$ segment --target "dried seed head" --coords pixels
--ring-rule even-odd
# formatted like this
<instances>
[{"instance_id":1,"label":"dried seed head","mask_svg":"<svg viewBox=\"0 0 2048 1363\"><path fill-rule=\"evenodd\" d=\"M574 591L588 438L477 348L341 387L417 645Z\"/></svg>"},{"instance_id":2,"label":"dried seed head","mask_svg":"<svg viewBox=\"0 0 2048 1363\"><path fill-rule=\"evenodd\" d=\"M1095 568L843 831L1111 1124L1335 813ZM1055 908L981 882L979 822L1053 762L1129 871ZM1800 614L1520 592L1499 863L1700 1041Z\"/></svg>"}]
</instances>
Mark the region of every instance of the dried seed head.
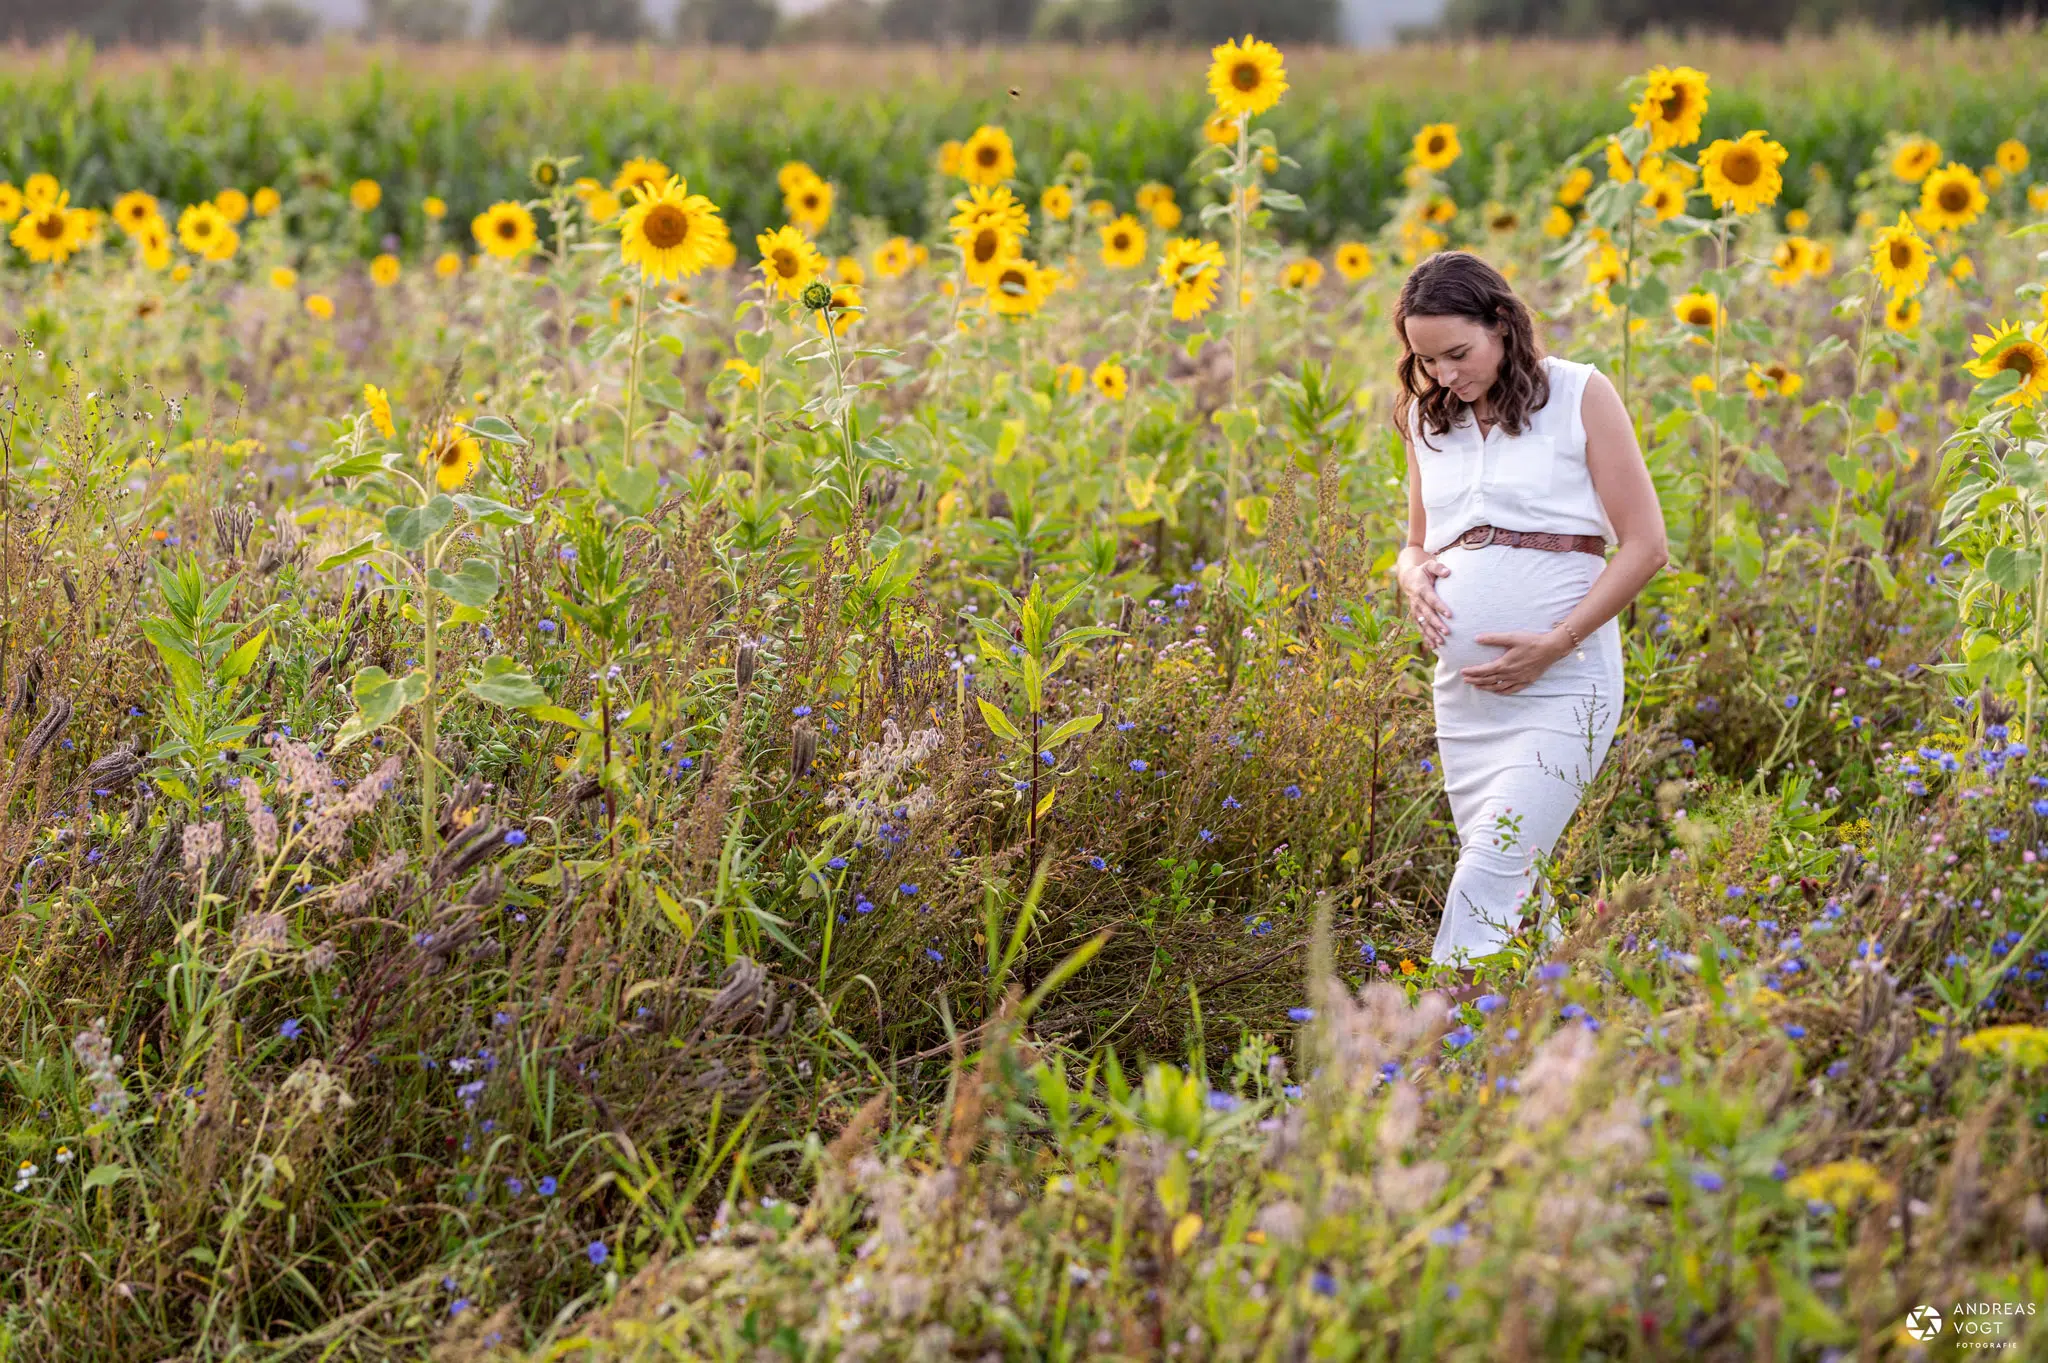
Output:
<instances>
[{"instance_id":1,"label":"dried seed head","mask_svg":"<svg viewBox=\"0 0 2048 1363\"><path fill-rule=\"evenodd\" d=\"M747 639L740 644L737 652L735 666L737 686L743 690L750 686L754 677L757 664L758 646L755 640Z\"/></svg>"},{"instance_id":2,"label":"dried seed head","mask_svg":"<svg viewBox=\"0 0 2048 1363\"><path fill-rule=\"evenodd\" d=\"M817 731L808 720L801 720L792 733L791 762L793 778L800 780L808 775L816 755L818 740Z\"/></svg>"},{"instance_id":3,"label":"dried seed head","mask_svg":"<svg viewBox=\"0 0 2048 1363\"><path fill-rule=\"evenodd\" d=\"M218 859L224 851L224 830L220 820L203 824L189 825L184 829L182 851L184 867L189 871L197 871L208 861Z\"/></svg>"}]
</instances>

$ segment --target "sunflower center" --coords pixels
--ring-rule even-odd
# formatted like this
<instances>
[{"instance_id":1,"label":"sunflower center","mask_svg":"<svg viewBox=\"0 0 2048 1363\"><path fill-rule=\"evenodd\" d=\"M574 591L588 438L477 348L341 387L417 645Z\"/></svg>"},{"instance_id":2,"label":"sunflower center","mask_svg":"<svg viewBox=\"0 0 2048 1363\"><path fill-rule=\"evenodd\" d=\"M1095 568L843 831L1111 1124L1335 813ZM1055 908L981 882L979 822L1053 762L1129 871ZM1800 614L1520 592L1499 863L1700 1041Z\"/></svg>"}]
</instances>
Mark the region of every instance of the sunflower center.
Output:
<instances>
[{"instance_id":1,"label":"sunflower center","mask_svg":"<svg viewBox=\"0 0 2048 1363\"><path fill-rule=\"evenodd\" d=\"M205 237L211 234L213 225L210 219L200 218L195 220L192 230L194 235L200 237Z\"/></svg>"},{"instance_id":2,"label":"sunflower center","mask_svg":"<svg viewBox=\"0 0 2048 1363\"><path fill-rule=\"evenodd\" d=\"M1942 186L1937 197L1942 209L1950 213L1960 213L1966 210L1970 201L1968 187L1959 182L1951 182Z\"/></svg>"},{"instance_id":3,"label":"sunflower center","mask_svg":"<svg viewBox=\"0 0 2048 1363\"><path fill-rule=\"evenodd\" d=\"M1909 243L1901 240L1892 243L1889 252L1889 260L1894 270L1904 270L1909 268L1914 260L1914 252Z\"/></svg>"},{"instance_id":4,"label":"sunflower center","mask_svg":"<svg viewBox=\"0 0 2048 1363\"><path fill-rule=\"evenodd\" d=\"M679 206L669 203L661 203L652 208L643 219L642 230L650 246L658 250L671 250L683 244L689 233L688 217Z\"/></svg>"},{"instance_id":5,"label":"sunflower center","mask_svg":"<svg viewBox=\"0 0 2048 1363\"><path fill-rule=\"evenodd\" d=\"M775 250L768 259L779 277L793 279L799 274L798 263L794 252L785 246Z\"/></svg>"},{"instance_id":6,"label":"sunflower center","mask_svg":"<svg viewBox=\"0 0 2048 1363\"><path fill-rule=\"evenodd\" d=\"M988 263L996 257L999 244L998 234L992 229L984 228L977 233L974 244L974 257L978 263Z\"/></svg>"},{"instance_id":7,"label":"sunflower center","mask_svg":"<svg viewBox=\"0 0 2048 1363\"><path fill-rule=\"evenodd\" d=\"M509 217L501 217L496 224L497 235L502 239L509 241L515 239L518 235L518 224Z\"/></svg>"},{"instance_id":8,"label":"sunflower center","mask_svg":"<svg viewBox=\"0 0 2048 1363\"><path fill-rule=\"evenodd\" d=\"M1258 88L1261 83L1261 73L1259 67L1254 63L1246 61L1238 63L1231 72L1231 83L1240 92L1249 92Z\"/></svg>"},{"instance_id":9,"label":"sunflower center","mask_svg":"<svg viewBox=\"0 0 2048 1363\"><path fill-rule=\"evenodd\" d=\"M1002 272L999 281L1000 288L1005 292L1021 294L1027 291L1026 286L1027 282L1022 271L1015 268L1009 268Z\"/></svg>"},{"instance_id":10,"label":"sunflower center","mask_svg":"<svg viewBox=\"0 0 2048 1363\"><path fill-rule=\"evenodd\" d=\"M997 149L992 145L985 144L977 148L975 155L976 163L983 167L993 167L997 162Z\"/></svg>"},{"instance_id":11,"label":"sunflower center","mask_svg":"<svg viewBox=\"0 0 2048 1363\"><path fill-rule=\"evenodd\" d=\"M42 215L36 222L36 234L46 240L59 240L64 236L65 226L62 215L57 213Z\"/></svg>"},{"instance_id":12,"label":"sunflower center","mask_svg":"<svg viewBox=\"0 0 2048 1363\"><path fill-rule=\"evenodd\" d=\"M1721 162L1721 176L1737 187L1753 185L1760 177L1762 169L1761 157L1751 148L1738 147L1725 154Z\"/></svg>"},{"instance_id":13,"label":"sunflower center","mask_svg":"<svg viewBox=\"0 0 2048 1363\"><path fill-rule=\"evenodd\" d=\"M1706 325L1712 321L1712 314L1710 309L1702 304L1697 304L1689 311L1687 319L1690 324L1697 325Z\"/></svg>"},{"instance_id":14,"label":"sunflower center","mask_svg":"<svg viewBox=\"0 0 2048 1363\"><path fill-rule=\"evenodd\" d=\"M1765 371L1766 376L1774 383L1782 383L1788 375L1788 371L1782 365L1774 364L1767 367Z\"/></svg>"},{"instance_id":15,"label":"sunflower center","mask_svg":"<svg viewBox=\"0 0 2048 1363\"><path fill-rule=\"evenodd\" d=\"M443 468L452 468L458 466L463 460L463 452L458 442L450 442L443 445L437 455L437 462Z\"/></svg>"},{"instance_id":16,"label":"sunflower center","mask_svg":"<svg viewBox=\"0 0 2048 1363\"><path fill-rule=\"evenodd\" d=\"M1112 238L1112 244L1113 248L1120 251L1128 249L1130 242L1127 234L1119 233Z\"/></svg>"},{"instance_id":17,"label":"sunflower center","mask_svg":"<svg viewBox=\"0 0 2048 1363\"><path fill-rule=\"evenodd\" d=\"M1433 134L1426 144L1426 151L1432 155L1439 155L1445 150L1446 140L1442 134Z\"/></svg>"},{"instance_id":18,"label":"sunflower center","mask_svg":"<svg viewBox=\"0 0 2048 1363\"><path fill-rule=\"evenodd\" d=\"M1688 109L1689 98L1687 90L1680 86L1661 101L1661 111L1663 120L1667 122L1677 122Z\"/></svg>"},{"instance_id":19,"label":"sunflower center","mask_svg":"<svg viewBox=\"0 0 2048 1363\"><path fill-rule=\"evenodd\" d=\"M2028 346L2013 346L2000 358L1999 369L2016 373L2026 382L2031 382L2037 374L2040 361L2037 355Z\"/></svg>"}]
</instances>

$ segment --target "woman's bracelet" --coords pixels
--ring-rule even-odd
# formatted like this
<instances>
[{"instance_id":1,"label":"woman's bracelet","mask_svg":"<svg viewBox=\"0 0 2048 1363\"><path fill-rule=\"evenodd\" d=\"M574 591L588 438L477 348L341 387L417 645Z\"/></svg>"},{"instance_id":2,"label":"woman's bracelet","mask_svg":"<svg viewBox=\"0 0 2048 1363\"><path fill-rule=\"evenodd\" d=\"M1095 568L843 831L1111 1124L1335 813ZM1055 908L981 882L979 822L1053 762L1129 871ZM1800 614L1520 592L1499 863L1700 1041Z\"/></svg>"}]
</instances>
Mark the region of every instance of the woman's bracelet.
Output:
<instances>
[{"instance_id":1,"label":"woman's bracelet","mask_svg":"<svg viewBox=\"0 0 2048 1363\"><path fill-rule=\"evenodd\" d=\"M1557 626L1565 631L1571 640L1575 650L1582 648L1583 638L1566 621L1560 621Z\"/></svg>"}]
</instances>

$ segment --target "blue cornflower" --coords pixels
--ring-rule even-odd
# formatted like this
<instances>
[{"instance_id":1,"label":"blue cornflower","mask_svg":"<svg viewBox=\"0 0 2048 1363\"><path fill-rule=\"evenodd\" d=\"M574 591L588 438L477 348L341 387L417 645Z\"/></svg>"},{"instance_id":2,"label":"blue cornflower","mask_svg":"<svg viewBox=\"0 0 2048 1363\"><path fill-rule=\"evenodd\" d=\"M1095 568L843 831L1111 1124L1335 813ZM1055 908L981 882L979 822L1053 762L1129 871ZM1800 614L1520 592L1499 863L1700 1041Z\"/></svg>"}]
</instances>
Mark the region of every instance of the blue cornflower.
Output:
<instances>
[{"instance_id":1,"label":"blue cornflower","mask_svg":"<svg viewBox=\"0 0 2048 1363\"><path fill-rule=\"evenodd\" d=\"M1787 695L1784 699L1785 708L1794 708L1799 702L1799 697L1796 695Z\"/></svg>"},{"instance_id":2,"label":"blue cornflower","mask_svg":"<svg viewBox=\"0 0 2048 1363\"><path fill-rule=\"evenodd\" d=\"M907 898L915 898L919 892L919 886L915 883L906 881L899 884L897 888L899 894Z\"/></svg>"},{"instance_id":3,"label":"blue cornflower","mask_svg":"<svg viewBox=\"0 0 2048 1363\"><path fill-rule=\"evenodd\" d=\"M1145 773L1148 769L1148 763L1143 759L1131 759L1129 766L1130 770L1137 773Z\"/></svg>"},{"instance_id":4,"label":"blue cornflower","mask_svg":"<svg viewBox=\"0 0 2048 1363\"><path fill-rule=\"evenodd\" d=\"M1536 972L1537 979L1546 982L1554 981L1564 976L1569 969L1564 963L1550 962L1539 967Z\"/></svg>"},{"instance_id":5,"label":"blue cornflower","mask_svg":"<svg viewBox=\"0 0 2048 1363\"><path fill-rule=\"evenodd\" d=\"M1474 1039L1475 1033L1469 1025L1462 1025L1446 1035L1445 1039L1453 1049L1461 1049Z\"/></svg>"},{"instance_id":6,"label":"blue cornflower","mask_svg":"<svg viewBox=\"0 0 2048 1363\"><path fill-rule=\"evenodd\" d=\"M1311 1281L1312 1289L1317 1293L1324 1296L1334 1296L1336 1291L1336 1284L1334 1278L1326 1270L1316 1269L1312 1275Z\"/></svg>"},{"instance_id":7,"label":"blue cornflower","mask_svg":"<svg viewBox=\"0 0 2048 1363\"><path fill-rule=\"evenodd\" d=\"M1682 750L1689 753L1696 751L1696 744L1694 740L1687 738L1681 740L1680 746Z\"/></svg>"},{"instance_id":8,"label":"blue cornflower","mask_svg":"<svg viewBox=\"0 0 2048 1363\"><path fill-rule=\"evenodd\" d=\"M448 1312L450 1317L458 1316L470 1306L469 1298L457 1298L449 1305Z\"/></svg>"},{"instance_id":9,"label":"blue cornflower","mask_svg":"<svg viewBox=\"0 0 2048 1363\"><path fill-rule=\"evenodd\" d=\"M551 1175L542 1177L536 1185L536 1192L543 1197L550 1197L554 1195L558 1188L557 1180Z\"/></svg>"},{"instance_id":10,"label":"blue cornflower","mask_svg":"<svg viewBox=\"0 0 2048 1363\"><path fill-rule=\"evenodd\" d=\"M1298 1006L1289 1009L1288 1015L1291 1020L1299 1023L1311 1020L1314 1016L1314 1009L1306 1006Z\"/></svg>"},{"instance_id":11,"label":"blue cornflower","mask_svg":"<svg viewBox=\"0 0 2048 1363\"><path fill-rule=\"evenodd\" d=\"M836 870L844 869L848 864L847 858L841 856L834 856L827 862L827 869Z\"/></svg>"},{"instance_id":12,"label":"blue cornflower","mask_svg":"<svg viewBox=\"0 0 2048 1363\"><path fill-rule=\"evenodd\" d=\"M556 632L558 627L556 623L550 619L544 618L538 621L538 627L543 634L552 634Z\"/></svg>"},{"instance_id":13,"label":"blue cornflower","mask_svg":"<svg viewBox=\"0 0 2048 1363\"><path fill-rule=\"evenodd\" d=\"M1049 766L1053 765L1056 759L1052 753L1048 750L1042 750L1039 754L1039 758L1044 764Z\"/></svg>"},{"instance_id":14,"label":"blue cornflower","mask_svg":"<svg viewBox=\"0 0 2048 1363\"><path fill-rule=\"evenodd\" d=\"M812 707L806 704L796 706L792 712L795 717L799 718L808 717L812 712Z\"/></svg>"},{"instance_id":15,"label":"blue cornflower","mask_svg":"<svg viewBox=\"0 0 2048 1363\"><path fill-rule=\"evenodd\" d=\"M1127 732L1137 727L1134 721L1125 720L1119 722L1114 726L1117 731L1122 732Z\"/></svg>"},{"instance_id":16,"label":"blue cornflower","mask_svg":"<svg viewBox=\"0 0 2048 1363\"><path fill-rule=\"evenodd\" d=\"M1301 789L1298 785L1290 784L1283 789L1283 795L1290 799L1298 799L1302 797L1302 793Z\"/></svg>"},{"instance_id":17,"label":"blue cornflower","mask_svg":"<svg viewBox=\"0 0 2048 1363\"><path fill-rule=\"evenodd\" d=\"M1303 1097L1303 1087L1298 1084L1290 1084L1283 1087L1282 1093L1285 1098L1297 1101Z\"/></svg>"},{"instance_id":18,"label":"blue cornflower","mask_svg":"<svg viewBox=\"0 0 2048 1363\"><path fill-rule=\"evenodd\" d=\"M592 1265L596 1266L604 1264L610 1255L607 1245L601 1240L594 1240L586 1247L586 1253Z\"/></svg>"},{"instance_id":19,"label":"blue cornflower","mask_svg":"<svg viewBox=\"0 0 2048 1363\"><path fill-rule=\"evenodd\" d=\"M1431 1243L1441 1245L1450 1245L1459 1243L1466 1239L1469 1232L1465 1222L1460 1221L1451 1225L1436 1228L1428 1235Z\"/></svg>"},{"instance_id":20,"label":"blue cornflower","mask_svg":"<svg viewBox=\"0 0 2048 1363\"><path fill-rule=\"evenodd\" d=\"M572 546L564 545L559 549L559 558L565 562L575 561L578 557L576 549Z\"/></svg>"},{"instance_id":21,"label":"blue cornflower","mask_svg":"<svg viewBox=\"0 0 2048 1363\"><path fill-rule=\"evenodd\" d=\"M1481 996L1475 1000L1475 1005L1483 1014L1489 1014L1504 1005L1506 1001L1504 996L1492 992Z\"/></svg>"},{"instance_id":22,"label":"blue cornflower","mask_svg":"<svg viewBox=\"0 0 2048 1363\"><path fill-rule=\"evenodd\" d=\"M527 836L522 830L514 829L506 832L503 837L504 843L509 846L516 847L524 845L529 841Z\"/></svg>"},{"instance_id":23,"label":"blue cornflower","mask_svg":"<svg viewBox=\"0 0 2048 1363\"><path fill-rule=\"evenodd\" d=\"M1223 809L1230 810L1241 808L1241 803L1233 796L1226 796L1222 804Z\"/></svg>"},{"instance_id":24,"label":"blue cornflower","mask_svg":"<svg viewBox=\"0 0 2048 1363\"><path fill-rule=\"evenodd\" d=\"M1376 959L1376 948L1373 942L1369 940L1360 943L1360 954L1365 963L1372 964Z\"/></svg>"},{"instance_id":25,"label":"blue cornflower","mask_svg":"<svg viewBox=\"0 0 2048 1363\"><path fill-rule=\"evenodd\" d=\"M1207 1104L1210 1109L1225 1112L1235 1110L1240 1104L1236 1096L1225 1091L1214 1089L1210 1089L1207 1096Z\"/></svg>"},{"instance_id":26,"label":"blue cornflower","mask_svg":"<svg viewBox=\"0 0 2048 1363\"><path fill-rule=\"evenodd\" d=\"M294 1017L285 1020L279 1027L279 1035L286 1040L296 1040L301 1036L303 1029L302 1022L298 1018Z\"/></svg>"},{"instance_id":27,"label":"blue cornflower","mask_svg":"<svg viewBox=\"0 0 2048 1363\"><path fill-rule=\"evenodd\" d=\"M924 952L928 959L935 963L943 963L945 958L942 953L935 949L927 947Z\"/></svg>"},{"instance_id":28,"label":"blue cornflower","mask_svg":"<svg viewBox=\"0 0 2048 1363\"><path fill-rule=\"evenodd\" d=\"M1720 1191L1725 1185L1725 1181L1721 1175L1711 1170L1702 1169L1694 1172L1692 1178L1695 1185L1702 1191L1711 1193Z\"/></svg>"},{"instance_id":29,"label":"blue cornflower","mask_svg":"<svg viewBox=\"0 0 2048 1363\"><path fill-rule=\"evenodd\" d=\"M1092 869L1100 871L1107 869L1107 863L1101 856L1089 856L1088 862Z\"/></svg>"},{"instance_id":30,"label":"blue cornflower","mask_svg":"<svg viewBox=\"0 0 2048 1363\"><path fill-rule=\"evenodd\" d=\"M1806 1034L1806 1029L1800 1024L1787 1024L1785 1028L1786 1035L1792 1039L1802 1039Z\"/></svg>"},{"instance_id":31,"label":"blue cornflower","mask_svg":"<svg viewBox=\"0 0 2048 1363\"><path fill-rule=\"evenodd\" d=\"M1729 885L1726 890L1726 896L1730 898L1739 898L1744 897L1747 893L1746 887L1739 885Z\"/></svg>"},{"instance_id":32,"label":"blue cornflower","mask_svg":"<svg viewBox=\"0 0 2048 1363\"><path fill-rule=\"evenodd\" d=\"M1874 668L1881 666L1881 659L1876 655L1870 655L1864 660L1867 666Z\"/></svg>"},{"instance_id":33,"label":"blue cornflower","mask_svg":"<svg viewBox=\"0 0 2048 1363\"><path fill-rule=\"evenodd\" d=\"M1987 839L1994 844L2005 842L2009 836L2009 831L1999 827L1993 827L1987 830Z\"/></svg>"},{"instance_id":34,"label":"blue cornflower","mask_svg":"<svg viewBox=\"0 0 2048 1363\"><path fill-rule=\"evenodd\" d=\"M1434 768L1432 761L1427 758L1420 759L1420 770L1425 774L1432 772Z\"/></svg>"},{"instance_id":35,"label":"blue cornflower","mask_svg":"<svg viewBox=\"0 0 2048 1363\"><path fill-rule=\"evenodd\" d=\"M1215 835L1208 828L1198 829L1198 836L1201 841L1206 842L1213 841ZM2048 803L2047 800L2041 803Z\"/></svg>"}]
</instances>

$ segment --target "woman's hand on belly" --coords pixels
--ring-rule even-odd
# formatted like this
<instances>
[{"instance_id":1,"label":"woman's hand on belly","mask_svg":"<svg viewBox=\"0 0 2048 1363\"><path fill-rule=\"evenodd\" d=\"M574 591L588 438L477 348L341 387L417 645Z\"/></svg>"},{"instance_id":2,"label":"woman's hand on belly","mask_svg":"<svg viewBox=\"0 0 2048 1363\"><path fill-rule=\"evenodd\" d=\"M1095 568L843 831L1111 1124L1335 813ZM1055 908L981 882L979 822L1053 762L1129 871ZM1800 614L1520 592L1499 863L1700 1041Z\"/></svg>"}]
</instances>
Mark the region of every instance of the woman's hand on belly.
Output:
<instances>
[{"instance_id":1,"label":"woman's hand on belly","mask_svg":"<svg viewBox=\"0 0 2048 1363\"><path fill-rule=\"evenodd\" d=\"M1558 647L1556 637L1563 632L1556 630L1545 633L1526 630L1478 633L1472 641L1477 644L1504 647L1507 651L1491 661L1459 669L1461 677L1471 685L1493 694L1512 694L1526 688L1540 678L1570 647Z\"/></svg>"}]
</instances>

